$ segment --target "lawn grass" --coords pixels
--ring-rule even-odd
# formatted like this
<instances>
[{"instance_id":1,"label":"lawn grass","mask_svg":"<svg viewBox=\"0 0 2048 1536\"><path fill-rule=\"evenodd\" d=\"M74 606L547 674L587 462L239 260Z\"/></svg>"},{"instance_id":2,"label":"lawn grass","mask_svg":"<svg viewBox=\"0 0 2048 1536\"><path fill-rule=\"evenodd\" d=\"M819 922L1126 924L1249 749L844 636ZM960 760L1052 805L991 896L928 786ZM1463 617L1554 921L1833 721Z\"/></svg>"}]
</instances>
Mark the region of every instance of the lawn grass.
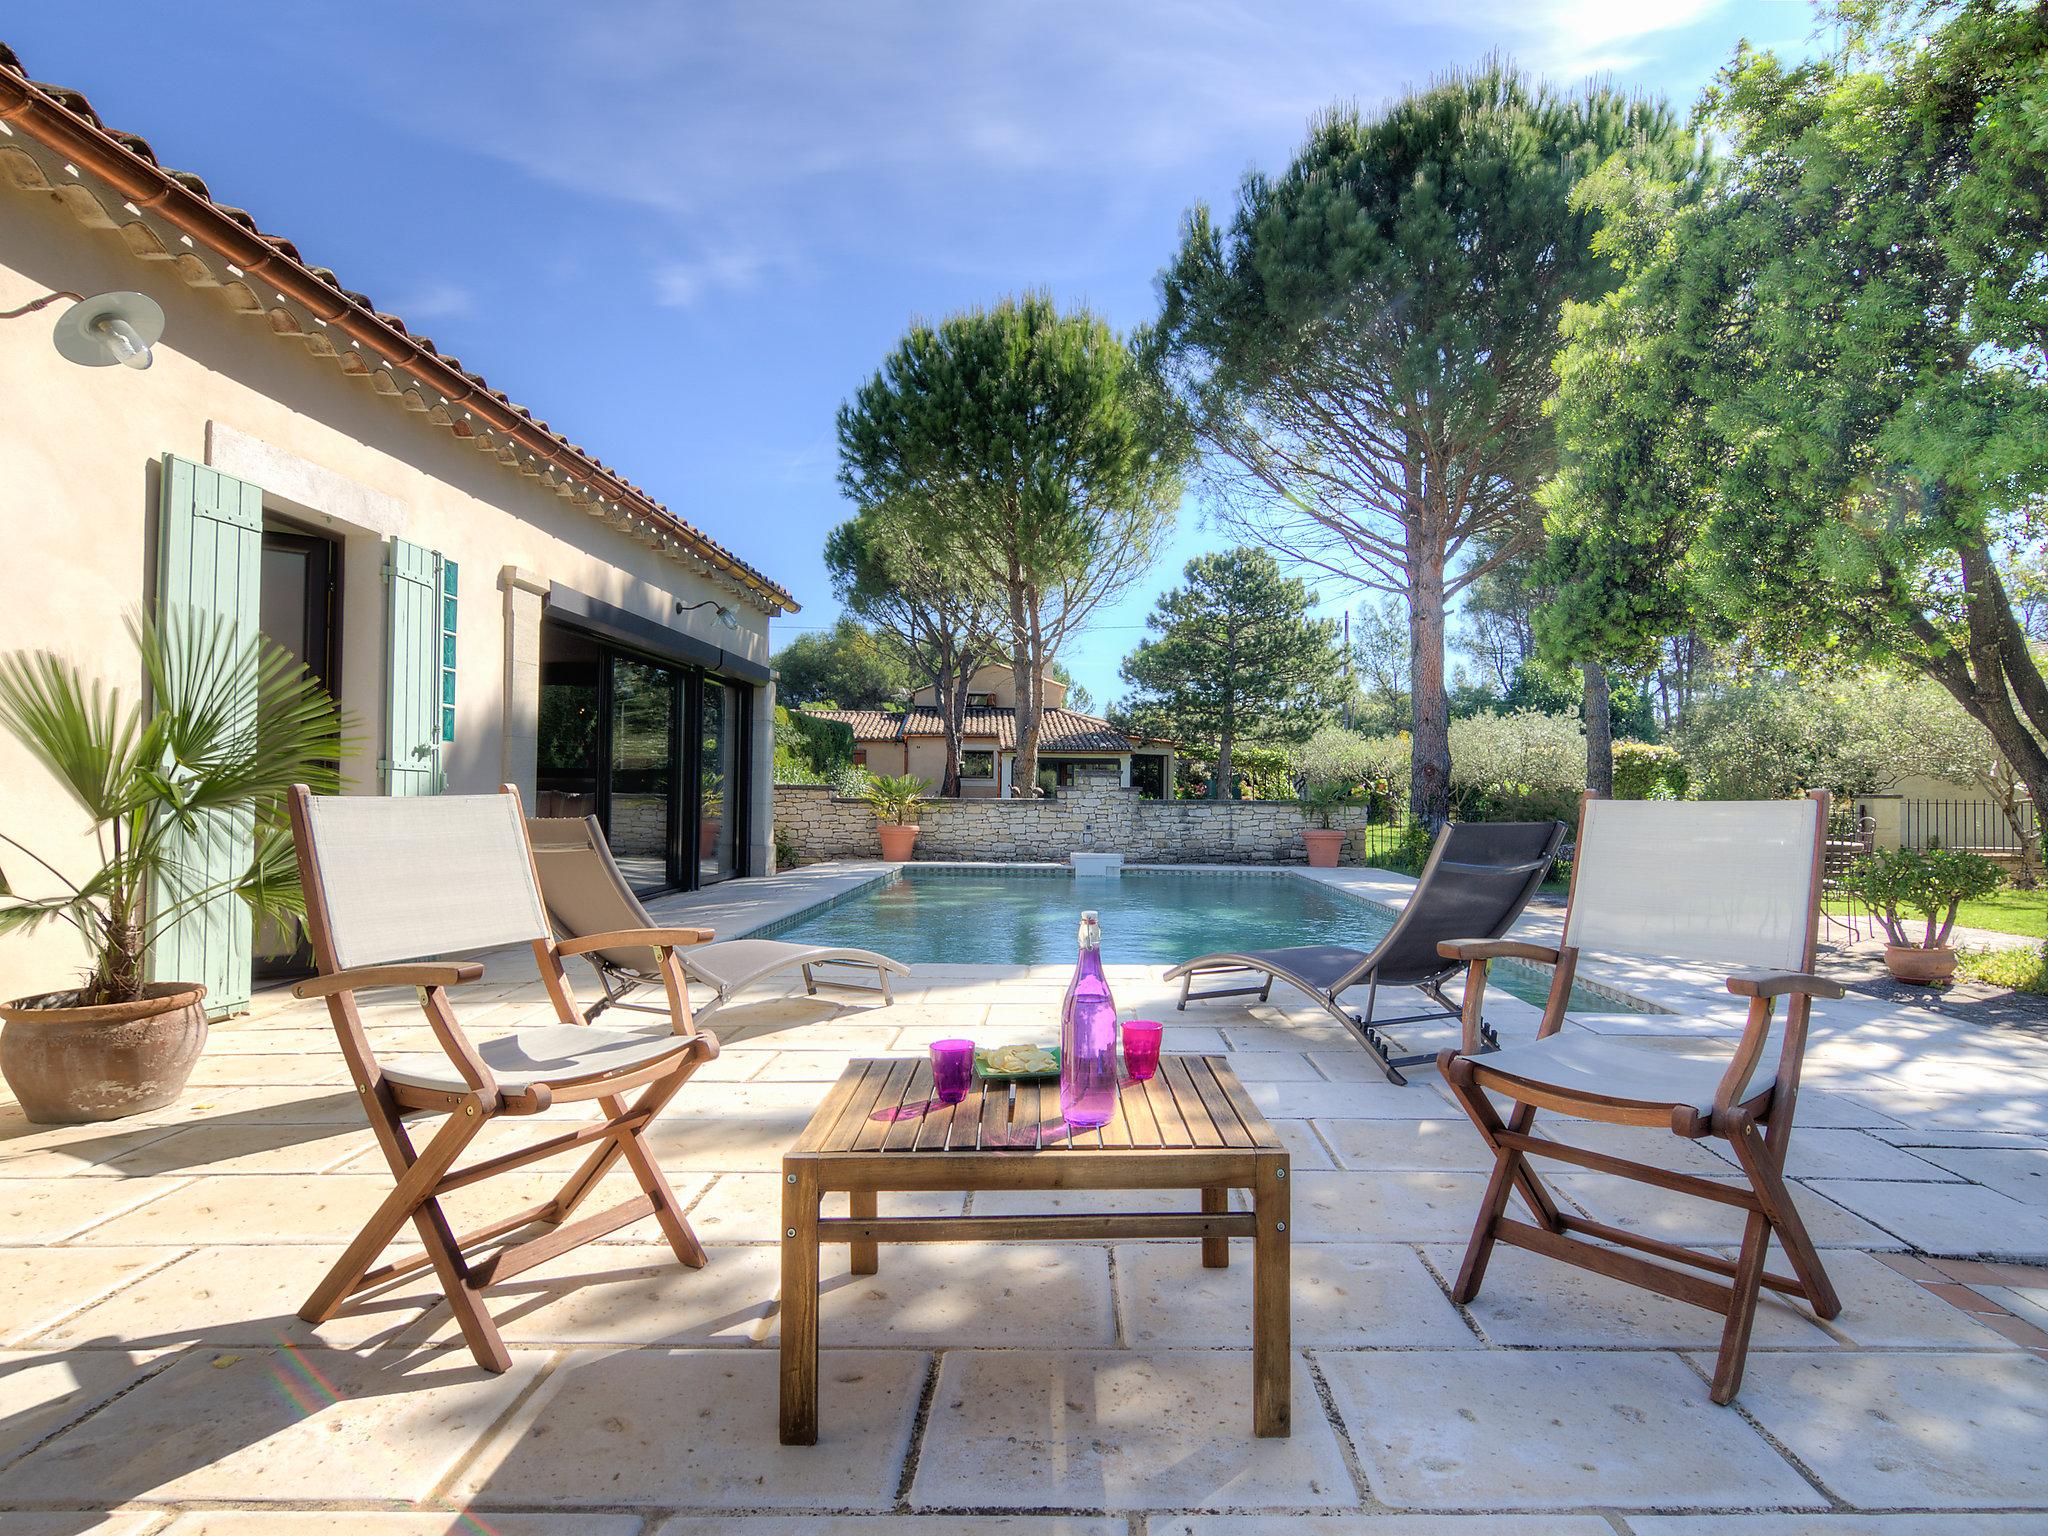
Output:
<instances>
[{"instance_id":1,"label":"lawn grass","mask_svg":"<svg viewBox=\"0 0 2048 1536\"><path fill-rule=\"evenodd\" d=\"M1958 926L2036 938L2048 938L2048 890L2039 889L2026 891L2007 888L1982 899L1963 903L1958 916ZM1863 915L1860 905L1832 898L1827 904L1828 910L1835 915ZM1916 938L1921 928L1920 918L1907 919L1907 933Z\"/></svg>"}]
</instances>

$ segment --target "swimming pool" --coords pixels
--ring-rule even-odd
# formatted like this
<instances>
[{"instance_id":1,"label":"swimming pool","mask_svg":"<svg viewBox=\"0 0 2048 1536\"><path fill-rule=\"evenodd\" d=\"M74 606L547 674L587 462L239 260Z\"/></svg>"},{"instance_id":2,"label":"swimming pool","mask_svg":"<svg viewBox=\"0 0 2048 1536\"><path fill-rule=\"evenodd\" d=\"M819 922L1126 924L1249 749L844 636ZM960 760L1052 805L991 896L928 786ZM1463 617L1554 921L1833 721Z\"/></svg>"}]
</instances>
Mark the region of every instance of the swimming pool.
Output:
<instances>
[{"instance_id":1,"label":"swimming pool","mask_svg":"<svg viewBox=\"0 0 2048 1536\"><path fill-rule=\"evenodd\" d=\"M834 901L763 929L750 936L875 949L910 964L1036 964L1072 961L1079 913L1086 908L1100 913L1105 964L1170 964L1212 952L1328 943L1368 949L1389 930L1392 910L1283 872L1230 872L1127 869L1120 878L1077 878L1062 870L1002 870L911 866ZM1515 996L1540 1004L1547 994L1548 974L1524 965L1501 961L1493 969L1493 982ZM1630 1003L1581 987L1575 989L1570 1007L1583 1012L1629 1012Z\"/></svg>"}]
</instances>

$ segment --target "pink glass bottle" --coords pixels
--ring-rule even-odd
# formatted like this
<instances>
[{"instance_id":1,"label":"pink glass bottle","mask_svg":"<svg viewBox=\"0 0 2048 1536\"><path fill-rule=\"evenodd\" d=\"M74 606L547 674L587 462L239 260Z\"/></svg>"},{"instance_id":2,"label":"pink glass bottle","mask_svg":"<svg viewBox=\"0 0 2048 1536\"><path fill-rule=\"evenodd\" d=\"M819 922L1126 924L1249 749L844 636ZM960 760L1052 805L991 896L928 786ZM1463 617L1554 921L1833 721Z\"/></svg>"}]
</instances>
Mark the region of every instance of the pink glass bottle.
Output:
<instances>
[{"instance_id":1,"label":"pink glass bottle","mask_svg":"<svg viewBox=\"0 0 2048 1536\"><path fill-rule=\"evenodd\" d=\"M1082 1129L1102 1126L1114 1116L1117 1091L1117 1018L1114 1000L1102 969L1100 925L1096 911L1083 911L1078 936L1079 951L1077 967L1063 1002L1060 1099L1063 1118L1070 1127Z\"/></svg>"}]
</instances>

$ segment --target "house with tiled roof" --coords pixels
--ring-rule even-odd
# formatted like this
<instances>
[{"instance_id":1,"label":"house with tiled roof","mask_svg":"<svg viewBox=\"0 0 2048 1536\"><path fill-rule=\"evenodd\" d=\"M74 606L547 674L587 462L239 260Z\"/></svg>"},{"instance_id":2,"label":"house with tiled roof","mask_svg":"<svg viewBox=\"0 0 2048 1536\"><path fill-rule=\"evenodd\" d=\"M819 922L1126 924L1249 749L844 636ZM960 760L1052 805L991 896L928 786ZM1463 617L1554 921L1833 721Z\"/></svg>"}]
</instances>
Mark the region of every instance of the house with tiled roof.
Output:
<instances>
[{"instance_id":1,"label":"house with tiled roof","mask_svg":"<svg viewBox=\"0 0 2048 1536\"><path fill-rule=\"evenodd\" d=\"M1039 753L1040 783L1069 786L1080 773L1116 771L1122 783L1149 798L1169 798L1174 780L1172 743L1127 735L1106 720L1066 708L1067 685L1051 675L1044 677ZM804 713L845 724L853 731L856 764L885 775L915 774L935 787L944 779L944 728L935 688L926 687L895 709L805 709ZM962 742L961 795L970 798L1007 797L1014 793L1017 740L1016 695L1013 670L1005 662L979 668L970 682Z\"/></svg>"},{"instance_id":2,"label":"house with tiled roof","mask_svg":"<svg viewBox=\"0 0 2048 1536\"><path fill-rule=\"evenodd\" d=\"M81 93L38 81L0 44L0 525L0 653L47 647L133 699L144 681L122 618L140 609L179 606L277 639L328 685L355 726L341 773L352 794L487 792L509 781L542 813L598 815L636 884L687 888L770 868L773 844L771 619L797 607L783 586L483 378L191 173L162 165L147 139L108 124ZM296 935L249 938L245 911L226 897L194 913L169 946L224 1012L248 1000L255 970L290 967ZM39 852L78 830L74 876L91 862L83 818L51 777L11 739L0 739L8 830L36 827ZM56 923L0 944L0 998L70 985L81 953ZM6 873L32 895L36 871L10 860Z\"/></svg>"}]
</instances>

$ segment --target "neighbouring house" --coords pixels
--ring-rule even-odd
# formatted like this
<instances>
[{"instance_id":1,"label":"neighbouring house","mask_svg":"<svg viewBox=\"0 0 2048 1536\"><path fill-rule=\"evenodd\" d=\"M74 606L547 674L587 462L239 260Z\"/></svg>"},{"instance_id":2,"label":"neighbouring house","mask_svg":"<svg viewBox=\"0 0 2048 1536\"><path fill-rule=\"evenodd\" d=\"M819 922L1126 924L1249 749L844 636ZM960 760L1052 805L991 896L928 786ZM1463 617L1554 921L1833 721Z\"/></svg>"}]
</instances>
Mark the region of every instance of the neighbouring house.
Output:
<instances>
[{"instance_id":1,"label":"neighbouring house","mask_svg":"<svg viewBox=\"0 0 2048 1536\"><path fill-rule=\"evenodd\" d=\"M0 494L8 557L0 569L0 651L49 647L136 698L143 679L121 624L126 613L174 602L271 634L324 680L353 720L357 738L341 768L352 794L486 793L509 781L542 813L598 815L639 885L691 887L772 867L772 695L769 620L797 606L781 586L654 499L239 209L215 200L200 177L161 166L146 140L106 126L79 93L33 82L0 45L0 312L53 295L137 291L163 312L151 369L81 366L56 345L70 298L0 323ZM253 971L290 965L297 936L252 936L245 912L224 904L196 915L171 949L180 980L203 980L223 1012L247 1000ZM0 828L63 854L65 829L84 826L58 785L10 740L0 740ZM81 954L56 924L0 943L0 998L71 982ZM31 889L33 866L10 857L6 875Z\"/></svg>"},{"instance_id":2,"label":"neighbouring house","mask_svg":"<svg viewBox=\"0 0 2048 1536\"><path fill-rule=\"evenodd\" d=\"M1150 798L1171 798L1173 782L1173 745L1169 742L1131 737L1103 719L1065 708L1066 684L1048 675L1043 681L1044 701L1039 744L1039 770L1059 786L1070 786L1081 772L1115 770L1121 783ZM806 709L803 713L847 724L854 734L856 764L885 775L915 774L936 789L944 777L944 730L935 687L918 690L902 707L870 710ZM1007 797L1013 793L1017 742L1015 676L1006 662L979 668L970 682L962 742L961 795L967 798Z\"/></svg>"}]
</instances>

